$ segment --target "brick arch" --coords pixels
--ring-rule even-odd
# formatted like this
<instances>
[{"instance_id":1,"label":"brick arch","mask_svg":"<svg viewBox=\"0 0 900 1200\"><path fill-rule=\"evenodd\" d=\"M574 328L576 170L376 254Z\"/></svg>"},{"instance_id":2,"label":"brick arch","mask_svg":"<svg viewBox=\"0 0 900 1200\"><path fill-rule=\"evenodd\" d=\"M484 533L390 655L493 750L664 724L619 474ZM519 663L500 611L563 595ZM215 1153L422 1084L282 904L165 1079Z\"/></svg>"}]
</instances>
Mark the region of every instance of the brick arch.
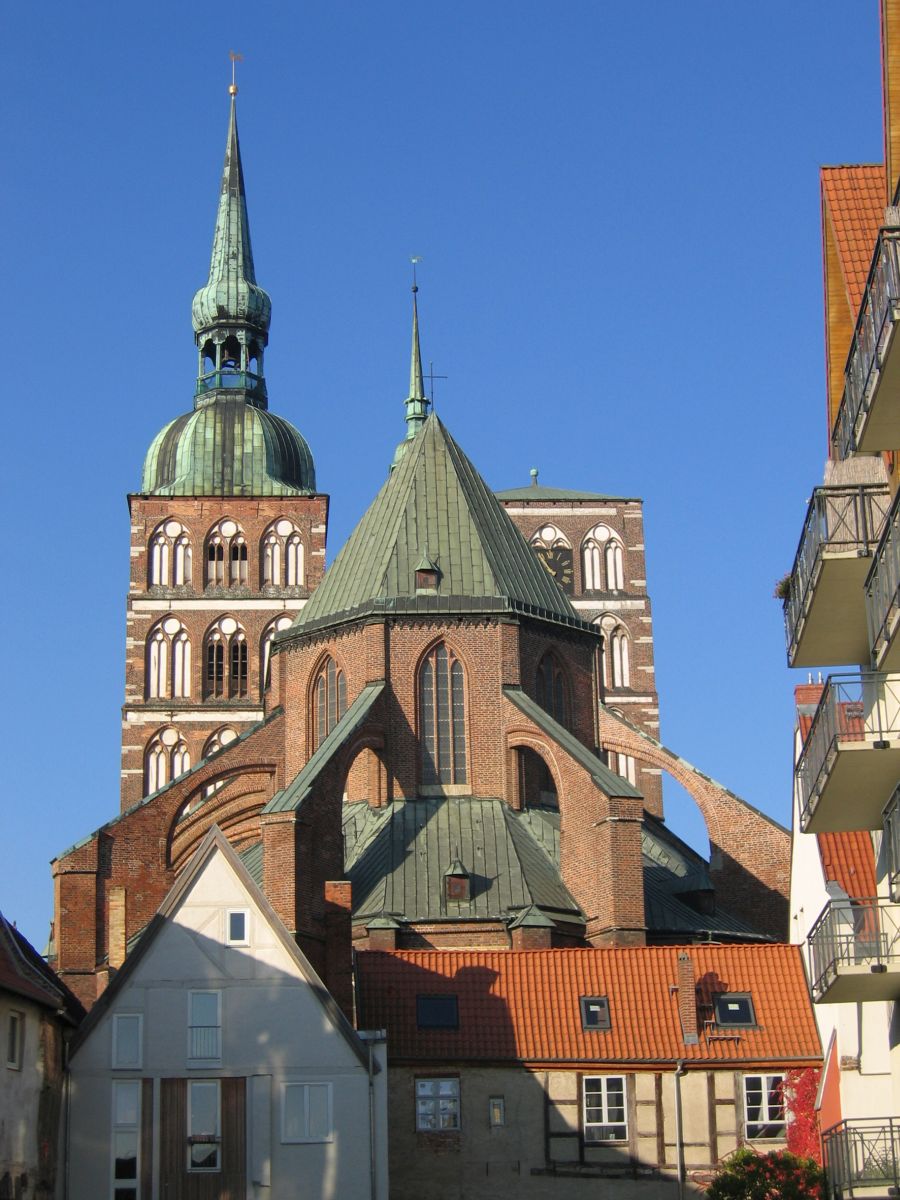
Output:
<instances>
[{"instance_id":1,"label":"brick arch","mask_svg":"<svg viewBox=\"0 0 900 1200\"><path fill-rule=\"evenodd\" d=\"M705 823L711 847L710 872L715 888L727 897L726 908L754 928L783 941L787 936L789 887L790 883L790 832L626 720L601 706L600 717L600 741L603 748L623 753L663 770L681 784L698 806Z\"/></svg>"},{"instance_id":2,"label":"brick arch","mask_svg":"<svg viewBox=\"0 0 900 1200\"><path fill-rule=\"evenodd\" d=\"M373 807L381 807L388 801L388 768L384 757L385 743L384 731L379 727L369 727L358 733L340 755L338 767L339 789L341 795L345 797L353 773L361 768L360 757L365 754L369 754L367 771L368 776L366 801ZM350 800L357 799L351 795Z\"/></svg>"},{"instance_id":3,"label":"brick arch","mask_svg":"<svg viewBox=\"0 0 900 1200\"><path fill-rule=\"evenodd\" d=\"M515 749L529 749L538 755L545 764L553 779L559 799L563 795L561 769L553 748L554 744L550 740L530 729L511 729L507 733L507 750L509 756L507 798L514 808L523 807L518 791L518 778L514 756Z\"/></svg>"},{"instance_id":4,"label":"brick arch","mask_svg":"<svg viewBox=\"0 0 900 1200\"><path fill-rule=\"evenodd\" d=\"M244 844L261 839L260 812L272 794L272 772L259 767L228 773L205 782L223 782L222 790L213 794L193 812L179 821L179 814L192 797L187 796L173 815L167 842L167 861L177 872L185 865L213 823L218 824L229 841L238 849ZM193 795L197 796L201 789L194 789Z\"/></svg>"}]
</instances>

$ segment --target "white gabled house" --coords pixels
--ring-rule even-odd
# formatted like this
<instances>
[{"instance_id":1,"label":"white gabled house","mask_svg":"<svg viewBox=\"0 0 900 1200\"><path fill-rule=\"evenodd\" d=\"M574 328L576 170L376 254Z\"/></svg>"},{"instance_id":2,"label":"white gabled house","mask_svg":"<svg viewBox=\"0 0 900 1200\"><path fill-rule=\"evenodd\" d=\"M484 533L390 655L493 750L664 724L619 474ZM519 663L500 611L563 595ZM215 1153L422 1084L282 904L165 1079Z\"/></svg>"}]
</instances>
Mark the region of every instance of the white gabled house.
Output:
<instances>
[{"instance_id":1,"label":"white gabled house","mask_svg":"<svg viewBox=\"0 0 900 1200\"><path fill-rule=\"evenodd\" d=\"M70 1057L67 1196L109 1196L114 1200L287 1198L302 1195L388 1200L385 1035L356 1033L218 828L214 825L79 1032Z\"/></svg>"}]
</instances>

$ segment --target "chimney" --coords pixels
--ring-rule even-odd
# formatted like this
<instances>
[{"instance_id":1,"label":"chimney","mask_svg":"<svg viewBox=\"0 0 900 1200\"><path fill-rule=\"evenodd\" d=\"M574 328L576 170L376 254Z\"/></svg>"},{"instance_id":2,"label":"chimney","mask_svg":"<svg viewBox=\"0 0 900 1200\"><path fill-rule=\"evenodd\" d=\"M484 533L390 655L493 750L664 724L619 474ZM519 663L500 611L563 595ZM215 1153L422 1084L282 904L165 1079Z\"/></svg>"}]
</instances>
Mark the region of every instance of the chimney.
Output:
<instances>
[{"instance_id":1,"label":"chimney","mask_svg":"<svg viewBox=\"0 0 900 1200\"><path fill-rule=\"evenodd\" d=\"M679 1014L684 1045L696 1045L698 1041L698 1030L696 988L693 965L690 955L683 951L677 957L677 986Z\"/></svg>"},{"instance_id":2,"label":"chimney","mask_svg":"<svg viewBox=\"0 0 900 1200\"><path fill-rule=\"evenodd\" d=\"M330 993L352 1024L354 1017L351 940L352 885L349 880L325 881L325 983Z\"/></svg>"},{"instance_id":3,"label":"chimney","mask_svg":"<svg viewBox=\"0 0 900 1200\"><path fill-rule=\"evenodd\" d=\"M393 951L397 949L397 939L400 928L399 923L391 917L378 917L369 922L367 926L368 942L367 949L375 951Z\"/></svg>"}]
</instances>

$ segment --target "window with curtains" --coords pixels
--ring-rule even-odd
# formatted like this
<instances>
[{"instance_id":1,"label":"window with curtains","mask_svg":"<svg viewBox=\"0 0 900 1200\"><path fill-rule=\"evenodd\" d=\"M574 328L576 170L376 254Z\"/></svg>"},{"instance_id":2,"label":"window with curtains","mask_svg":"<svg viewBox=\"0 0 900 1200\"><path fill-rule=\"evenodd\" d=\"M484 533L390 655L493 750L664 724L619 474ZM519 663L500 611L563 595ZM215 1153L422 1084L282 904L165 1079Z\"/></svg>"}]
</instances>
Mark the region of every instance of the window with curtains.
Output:
<instances>
[{"instance_id":1,"label":"window with curtains","mask_svg":"<svg viewBox=\"0 0 900 1200\"><path fill-rule=\"evenodd\" d=\"M468 782L465 716L465 684L462 663L444 643L439 643L426 657L421 665L419 679L419 713L422 784L426 786L447 785L463 785Z\"/></svg>"}]
</instances>

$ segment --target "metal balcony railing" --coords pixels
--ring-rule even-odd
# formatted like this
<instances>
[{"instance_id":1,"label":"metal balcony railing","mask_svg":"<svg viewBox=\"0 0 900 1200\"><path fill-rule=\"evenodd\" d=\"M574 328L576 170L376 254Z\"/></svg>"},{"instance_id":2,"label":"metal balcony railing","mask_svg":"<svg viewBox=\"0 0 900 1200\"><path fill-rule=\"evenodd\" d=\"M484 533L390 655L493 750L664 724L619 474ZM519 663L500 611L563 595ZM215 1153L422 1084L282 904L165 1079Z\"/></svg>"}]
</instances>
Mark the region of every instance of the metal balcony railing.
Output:
<instances>
[{"instance_id":1,"label":"metal balcony railing","mask_svg":"<svg viewBox=\"0 0 900 1200\"><path fill-rule=\"evenodd\" d=\"M799 626L808 608L811 589L817 576L821 556L824 550L856 552L861 555L869 553L878 541L890 502L888 487L878 484L815 488L811 498L791 573L789 594L784 603L786 637L789 654L793 651Z\"/></svg>"},{"instance_id":2,"label":"metal balcony railing","mask_svg":"<svg viewBox=\"0 0 900 1200\"><path fill-rule=\"evenodd\" d=\"M881 1189L882 1193L900 1184L900 1120L893 1118L844 1120L823 1132L822 1137L829 1196L833 1198L840 1196L853 1195L856 1189Z\"/></svg>"},{"instance_id":3,"label":"metal balcony railing","mask_svg":"<svg viewBox=\"0 0 900 1200\"><path fill-rule=\"evenodd\" d=\"M900 900L900 786L893 794L884 811L883 818L883 848L886 849L889 885L891 898L896 901Z\"/></svg>"},{"instance_id":4,"label":"metal balcony railing","mask_svg":"<svg viewBox=\"0 0 900 1200\"><path fill-rule=\"evenodd\" d=\"M813 997L818 1000L834 982L841 968L868 964L872 967L886 969L888 963L900 966L900 905L879 898L831 900L810 931L808 939Z\"/></svg>"},{"instance_id":5,"label":"metal balcony railing","mask_svg":"<svg viewBox=\"0 0 900 1200\"><path fill-rule=\"evenodd\" d=\"M263 377L253 373L236 369L223 368L202 376L198 379L195 391L195 396L201 396L208 392L216 390L245 390L255 395L265 396L266 392L265 381Z\"/></svg>"},{"instance_id":6,"label":"metal balcony railing","mask_svg":"<svg viewBox=\"0 0 900 1200\"><path fill-rule=\"evenodd\" d=\"M900 229L881 229L879 234L845 369L845 387L832 435L834 455L842 459L849 457L856 448L858 430L869 409L885 342L893 319L893 308L900 298Z\"/></svg>"},{"instance_id":7,"label":"metal balcony railing","mask_svg":"<svg viewBox=\"0 0 900 1200\"><path fill-rule=\"evenodd\" d=\"M880 539L874 553L872 565L865 583L867 621L870 647L873 652L887 640L900 598L900 492L898 492L884 522Z\"/></svg>"},{"instance_id":8,"label":"metal balcony railing","mask_svg":"<svg viewBox=\"0 0 900 1200\"><path fill-rule=\"evenodd\" d=\"M795 773L799 787L801 809L801 827L805 829L817 803L820 792L829 772L839 742L866 742L879 749L892 739L900 739L900 675L871 673L829 676L795 769Z\"/></svg>"},{"instance_id":9,"label":"metal balcony railing","mask_svg":"<svg viewBox=\"0 0 900 1200\"><path fill-rule=\"evenodd\" d=\"M217 1060L221 1058L221 1026L189 1026L189 1038L188 1057L193 1060Z\"/></svg>"}]
</instances>

